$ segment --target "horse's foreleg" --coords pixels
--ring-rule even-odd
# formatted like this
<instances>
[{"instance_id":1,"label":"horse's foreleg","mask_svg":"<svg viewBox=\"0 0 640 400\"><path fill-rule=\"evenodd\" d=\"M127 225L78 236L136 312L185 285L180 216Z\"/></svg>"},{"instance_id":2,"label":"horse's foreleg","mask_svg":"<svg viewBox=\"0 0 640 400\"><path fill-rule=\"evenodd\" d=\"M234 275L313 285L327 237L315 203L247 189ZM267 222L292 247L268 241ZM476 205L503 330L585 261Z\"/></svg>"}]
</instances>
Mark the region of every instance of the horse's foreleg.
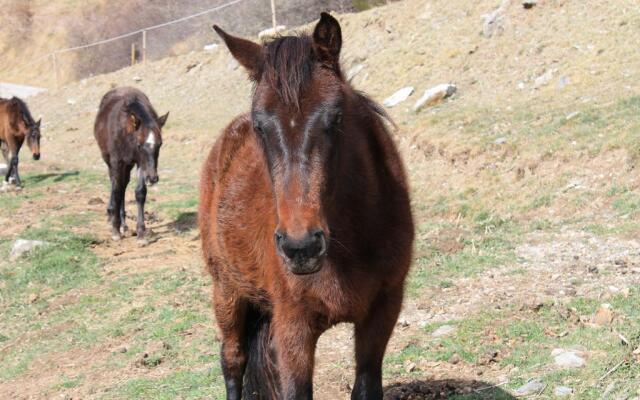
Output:
<instances>
[{"instance_id":1,"label":"horse's foreleg","mask_svg":"<svg viewBox=\"0 0 640 400\"><path fill-rule=\"evenodd\" d=\"M402 303L402 288L382 294L371 305L369 313L363 320L356 322L355 326L356 348L356 378L351 397L352 400L382 400L383 396L382 385L382 364L385 350L400 311Z\"/></svg>"},{"instance_id":2,"label":"horse's foreleg","mask_svg":"<svg viewBox=\"0 0 640 400\"><path fill-rule=\"evenodd\" d=\"M109 203L107 209L108 221L109 223L113 223L114 214L115 210L115 189L116 185L115 181L115 177L111 167L109 167L109 173L111 186L110 197Z\"/></svg>"},{"instance_id":3,"label":"horse's foreleg","mask_svg":"<svg viewBox=\"0 0 640 400\"><path fill-rule=\"evenodd\" d=\"M144 240L145 231L146 229L144 221L144 207L146 199L147 191L147 187L145 181L144 174L140 168L138 171L138 181L137 186L135 192L135 196L138 208L136 232L137 232L137 240L140 241Z\"/></svg>"},{"instance_id":4,"label":"horse's foreleg","mask_svg":"<svg viewBox=\"0 0 640 400\"><path fill-rule=\"evenodd\" d=\"M122 200L120 203L119 211L120 217L120 231L122 235L125 235L128 230L128 227L126 223L125 201L126 195L126 189L130 181L130 176L132 167L126 167L123 173L122 177L123 181Z\"/></svg>"},{"instance_id":5,"label":"horse's foreleg","mask_svg":"<svg viewBox=\"0 0 640 400\"><path fill-rule=\"evenodd\" d=\"M316 345L319 334L311 328L309 321L297 318L305 314L303 310L296 312L292 310L282 310L274 309L274 338L277 350L283 400L311 400L313 396L312 381L314 365L314 357Z\"/></svg>"},{"instance_id":6,"label":"horse's foreleg","mask_svg":"<svg viewBox=\"0 0 640 400\"><path fill-rule=\"evenodd\" d=\"M120 228L123 222L123 213L126 185L124 175L122 170L114 171L112 195L113 202L112 217L111 223L112 223L112 238L115 242L121 239Z\"/></svg>"},{"instance_id":7,"label":"horse's foreleg","mask_svg":"<svg viewBox=\"0 0 640 400\"><path fill-rule=\"evenodd\" d=\"M17 153L12 159L13 171L13 175L15 182L16 186L21 187L22 187L22 183L19 174L18 169L19 161Z\"/></svg>"},{"instance_id":8,"label":"horse's foreleg","mask_svg":"<svg viewBox=\"0 0 640 400\"><path fill-rule=\"evenodd\" d=\"M247 359L245 352L244 339L244 335L246 312L247 307L245 302L239 299L238 294L226 292L221 284L214 281L214 293L213 297L216 319L222 335L221 356L221 365L225 383L227 400L241 400L242 394L242 385Z\"/></svg>"}]
</instances>

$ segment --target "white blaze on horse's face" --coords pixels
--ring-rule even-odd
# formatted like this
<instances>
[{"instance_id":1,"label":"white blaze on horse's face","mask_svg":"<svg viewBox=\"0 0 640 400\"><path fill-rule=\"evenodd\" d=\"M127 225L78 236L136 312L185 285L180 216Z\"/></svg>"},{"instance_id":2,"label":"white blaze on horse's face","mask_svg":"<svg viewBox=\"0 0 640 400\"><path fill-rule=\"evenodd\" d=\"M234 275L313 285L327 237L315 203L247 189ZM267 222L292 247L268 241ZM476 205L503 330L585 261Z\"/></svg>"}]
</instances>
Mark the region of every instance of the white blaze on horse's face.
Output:
<instances>
[{"instance_id":1,"label":"white blaze on horse's face","mask_svg":"<svg viewBox=\"0 0 640 400\"><path fill-rule=\"evenodd\" d=\"M150 132L145 143L151 145L151 146L155 145L156 142L155 135L153 132Z\"/></svg>"}]
</instances>

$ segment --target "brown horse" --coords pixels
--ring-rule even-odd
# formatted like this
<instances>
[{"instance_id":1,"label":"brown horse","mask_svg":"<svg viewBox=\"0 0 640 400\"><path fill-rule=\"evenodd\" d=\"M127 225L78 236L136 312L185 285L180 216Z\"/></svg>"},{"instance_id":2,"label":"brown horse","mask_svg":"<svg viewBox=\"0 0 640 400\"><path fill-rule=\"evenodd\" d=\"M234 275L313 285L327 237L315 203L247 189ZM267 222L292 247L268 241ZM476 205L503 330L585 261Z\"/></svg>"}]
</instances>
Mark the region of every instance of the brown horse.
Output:
<instances>
[{"instance_id":1,"label":"brown horse","mask_svg":"<svg viewBox=\"0 0 640 400\"><path fill-rule=\"evenodd\" d=\"M138 89L126 87L121 87L107 92L102 99L94 126L94 133L104 160L108 167L111 184L111 196L107 211L112 227L112 239L118 241L127 230L125 207L125 193L133 166L138 165L138 184L135 191L135 196L138 206L136 237L140 243L145 243L144 204L146 200L147 184L153 185L159 181L157 169L160 148L162 144L161 130L168 117L168 113L159 118L147 96Z\"/></svg>"},{"instance_id":2,"label":"brown horse","mask_svg":"<svg viewBox=\"0 0 640 400\"><path fill-rule=\"evenodd\" d=\"M213 278L214 311L222 335L221 360L228 399L311 399L315 347L320 334L338 322L355 323L356 375L352 399L382 399L382 363L385 349L401 308L404 283L410 265L414 230L404 166L385 126L383 109L348 85L340 69L341 30L337 20L323 12L311 36L280 37L263 46L229 35L214 25L234 57L246 68L255 84L250 113L235 118L218 139L205 162L201 178L199 220L205 264Z\"/></svg>"},{"instance_id":3,"label":"brown horse","mask_svg":"<svg viewBox=\"0 0 640 400\"><path fill-rule=\"evenodd\" d=\"M40 160L40 128L41 120L34 121L28 108L24 101L16 97L9 99L0 99L0 145L6 164L7 162L8 168L4 181L9 182L12 178L17 186L21 186L21 180L18 171L18 155L23 143L26 139L34 160Z\"/></svg>"}]
</instances>

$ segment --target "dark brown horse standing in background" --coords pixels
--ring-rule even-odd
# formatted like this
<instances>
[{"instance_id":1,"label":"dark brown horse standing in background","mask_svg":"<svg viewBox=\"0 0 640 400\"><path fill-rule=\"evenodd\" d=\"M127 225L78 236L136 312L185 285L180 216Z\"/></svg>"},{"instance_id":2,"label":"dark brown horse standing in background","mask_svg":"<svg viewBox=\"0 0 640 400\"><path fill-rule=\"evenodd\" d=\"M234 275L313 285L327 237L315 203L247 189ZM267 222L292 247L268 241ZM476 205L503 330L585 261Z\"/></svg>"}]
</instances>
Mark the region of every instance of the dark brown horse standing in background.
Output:
<instances>
[{"instance_id":1,"label":"dark brown horse standing in background","mask_svg":"<svg viewBox=\"0 0 640 400\"><path fill-rule=\"evenodd\" d=\"M28 108L24 101L16 97L9 99L0 99L0 146L6 163L8 168L4 181L8 183L12 177L17 186L21 186L21 180L18 171L18 154L25 140L32 152L34 160L40 160L40 128L41 120L34 121Z\"/></svg>"},{"instance_id":2,"label":"dark brown horse standing in background","mask_svg":"<svg viewBox=\"0 0 640 400\"><path fill-rule=\"evenodd\" d=\"M355 323L356 376L351 399L382 399L382 363L385 349L401 308L404 283L410 265L414 230L404 167L384 123L384 110L348 85L340 69L341 29L335 18L323 13L311 36L281 37L263 46L231 36L214 26L235 58L243 65L256 85L250 113L237 117L217 140L206 161L201 178L199 220L205 262L213 278L215 315L222 334L221 361L228 399L311 399L315 347L320 334L340 321Z\"/></svg>"},{"instance_id":3,"label":"dark brown horse standing in background","mask_svg":"<svg viewBox=\"0 0 640 400\"><path fill-rule=\"evenodd\" d=\"M111 184L111 195L107 211L112 227L112 240L119 240L126 230L125 193L132 169L136 164L138 168L138 182L135 192L135 196L138 207L137 224L137 238L140 243L145 243L144 204L146 200L147 184L153 185L159 181L157 169L160 148L162 144L162 136L161 131L168 117L168 113L159 117L145 94L136 88L122 87L107 92L102 99L94 126L94 133L104 160L108 167Z\"/></svg>"}]
</instances>

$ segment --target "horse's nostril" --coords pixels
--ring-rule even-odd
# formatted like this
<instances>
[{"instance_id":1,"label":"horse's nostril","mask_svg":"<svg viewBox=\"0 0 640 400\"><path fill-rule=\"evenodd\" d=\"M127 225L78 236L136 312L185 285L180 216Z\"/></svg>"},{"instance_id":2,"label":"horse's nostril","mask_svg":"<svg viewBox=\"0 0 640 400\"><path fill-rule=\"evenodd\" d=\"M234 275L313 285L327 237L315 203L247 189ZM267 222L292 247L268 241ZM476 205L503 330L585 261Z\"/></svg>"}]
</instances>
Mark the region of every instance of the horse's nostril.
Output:
<instances>
[{"instance_id":1,"label":"horse's nostril","mask_svg":"<svg viewBox=\"0 0 640 400\"><path fill-rule=\"evenodd\" d=\"M34 160L38 160L40 159L40 155L38 152L37 154L33 154L33 158Z\"/></svg>"},{"instance_id":2,"label":"horse's nostril","mask_svg":"<svg viewBox=\"0 0 640 400\"><path fill-rule=\"evenodd\" d=\"M277 233L275 234L277 246L283 256L288 259L295 262L300 262L311 259L320 257L326 253L326 247L325 234L320 230L316 231L311 231L301 239L295 240L285 235Z\"/></svg>"}]
</instances>

